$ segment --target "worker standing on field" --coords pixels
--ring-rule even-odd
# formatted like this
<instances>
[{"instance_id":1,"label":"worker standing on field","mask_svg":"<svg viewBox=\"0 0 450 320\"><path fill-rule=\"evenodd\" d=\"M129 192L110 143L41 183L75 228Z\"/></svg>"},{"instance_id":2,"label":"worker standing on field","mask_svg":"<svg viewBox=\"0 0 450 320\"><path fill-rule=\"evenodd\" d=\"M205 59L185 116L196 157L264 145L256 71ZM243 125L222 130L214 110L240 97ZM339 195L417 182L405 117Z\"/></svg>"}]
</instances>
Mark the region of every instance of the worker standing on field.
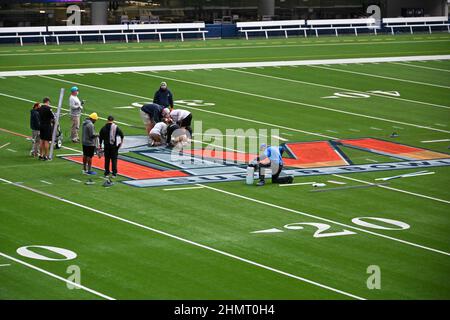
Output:
<instances>
[{"instance_id":1,"label":"worker standing on field","mask_svg":"<svg viewBox=\"0 0 450 320\"><path fill-rule=\"evenodd\" d=\"M52 139L52 127L54 123L54 118L55 118L50 106L50 98L46 97L43 99L43 103L38 110L39 110L40 128L40 134L39 132L40 140L40 154L39 159L45 161L49 160L49 154L50 142Z\"/></svg>"},{"instance_id":2,"label":"worker standing on field","mask_svg":"<svg viewBox=\"0 0 450 320\"><path fill-rule=\"evenodd\" d=\"M80 100L78 96L79 92L79 88L75 86L71 88L71 94L69 98L70 113L71 119L71 138L72 142L77 143L79 143L79 133L78 133L80 125L80 118L82 113L84 101Z\"/></svg>"},{"instance_id":3,"label":"worker standing on field","mask_svg":"<svg viewBox=\"0 0 450 320\"><path fill-rule=\"evenodd\" d=\"M172 92L168 89L167 84L166 82L161 82L160 87L155 93L154 96L153 103L155 103L159 105L161 105L172 110L174 105L173 102L173 96Z\"/></svg>"},{"instance_id":4,"label":"worker standing on field","mask_svg":"<svg viewBox=\"0 0 450 320\"><path fill-rule=\"evenodd\" d=\"M112 177L115 178L118 172L117 167L118 152L122 144L124 139L124 135L120 128L114 123L114 117L110 115L107 119L108 120L104 127L100 130L99 137L99 145L100 149L103 143L104 147L104 155L105 159L104 172L104 176L107 177L112 173ZM110 162L112 167L110 172Z\"/></svg>"},{"instance_id":5,"label":"worker standing on field","mask_svg":"<svg viewBox=\"0 0 450 320\"><path fill-rule=\"evenodd\" d=\"M31 157L36 157L40 155L39 151L40 147L40 120L39 113L40 103L38 102L34 104L34 105L30 115L30 127L32 131L32 147L30 153Z\"/></svg>"},{"instance_id":6,"label":"worker standing on field","mask_svg":"<svg viewBox=\"0 0 450 320\"><path fill-rule=\"evenodd\" d=\"M83 159L83 169L82 174L94 175L97 173L94 171L92 171L92 159L94 155L98 137L98 134L96 134L94 124L98 120L99 116L95 113L90 114L88 118L83 122L82 129L82 137Z\"/></svg>"}]
</instances>

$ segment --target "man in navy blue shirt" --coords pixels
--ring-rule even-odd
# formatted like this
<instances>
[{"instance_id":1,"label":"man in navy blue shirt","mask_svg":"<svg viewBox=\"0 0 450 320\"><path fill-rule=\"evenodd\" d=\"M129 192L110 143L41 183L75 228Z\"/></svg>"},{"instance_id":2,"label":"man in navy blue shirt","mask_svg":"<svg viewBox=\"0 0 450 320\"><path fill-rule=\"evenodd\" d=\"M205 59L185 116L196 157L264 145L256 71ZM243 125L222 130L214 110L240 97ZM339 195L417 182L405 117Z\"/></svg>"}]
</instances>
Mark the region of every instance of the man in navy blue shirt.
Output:
<instances>
[{"instance_id":1,"label":"man in navy blue shirt","mask_svg":"<svg viewBox=\"0 0 450 320\"><path fill-rule=\"evenodd\" d=\"M167 108L173 109L173 96L171 92L167 87L167 83L165 82L161 82L160 87L155 93L153 101L153 103L163 106Z\"/></svg>"}]
</instances>

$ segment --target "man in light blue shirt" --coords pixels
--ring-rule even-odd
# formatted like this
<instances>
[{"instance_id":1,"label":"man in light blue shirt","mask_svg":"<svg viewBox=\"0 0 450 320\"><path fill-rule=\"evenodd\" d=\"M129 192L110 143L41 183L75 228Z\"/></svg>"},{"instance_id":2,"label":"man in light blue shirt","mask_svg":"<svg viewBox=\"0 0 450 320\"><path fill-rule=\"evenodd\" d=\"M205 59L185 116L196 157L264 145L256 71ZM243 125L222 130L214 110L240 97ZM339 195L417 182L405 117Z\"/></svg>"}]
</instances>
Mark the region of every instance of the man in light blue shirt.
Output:
<instances>
[{"instance_id":1,"label":"man in light blue shirt","mask_svg":"<svg viewBox=\"0 0 450 320\"><path fill-rule=\"evenodd\" d=\"M266 168L271 168L272 172L272 183L289 184L293 182L293 176L284 176L280 177L280 174L283 168L282 151L280 150L284 147L279 147L269 146L263 143L260 148L261 154L254 160L252 164L259 169L259 181L257 185L261 186L265 185L265 177L264 172Z\"/></svg>"}]
</instances>

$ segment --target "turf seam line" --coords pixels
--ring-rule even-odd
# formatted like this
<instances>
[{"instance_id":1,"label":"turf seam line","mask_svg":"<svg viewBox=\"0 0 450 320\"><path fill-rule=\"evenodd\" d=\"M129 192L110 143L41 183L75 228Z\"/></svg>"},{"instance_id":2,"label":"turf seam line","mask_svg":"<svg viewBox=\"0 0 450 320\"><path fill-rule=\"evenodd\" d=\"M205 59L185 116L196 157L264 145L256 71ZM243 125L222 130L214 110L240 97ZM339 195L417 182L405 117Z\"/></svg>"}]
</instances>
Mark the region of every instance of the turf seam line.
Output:
<instances>
[{"instance_id":1,"label":"turf seam line","mask_svg":"<svg viewBox=\"0 0 450 320\"><path fill-rule=\"evenodd\" d=\"M445 200L425 195L412 192L404 190L386 186L381 185L377 185L378 187L391 190L394 191L403 193L415 196L432 200L437 201L443 203L450 204L450 201ZM366 184L374 184L371 182L354 178L347 177L342 175L334 174L333 173L334 176L350 180Z\"/></svg>"},{"instance_id":2,"label":"turf seam line","mask_svg":"<svg viewBox=\"0 0 450 320\"><path fill-rule=\"evenodd\" d=\"M244 71L233 69L225 69L225 70L243 73L248 74L280 80L297 83L300 83L308 85L321 87L334 89L346 91L351 92L362 93L367 94L367 92L353 89L350 89L333 86L311 82L275 76L259 73L254 72ZM433 106L441 108L450 109L450 107L431 103L408 99L390 96L371 92L368 94L375 96L389 99L393 99L397 100Z\"/></svg>"},{"instance_id":3,"label":"turf seam line","mask_svg":"<svg viewBox=\"0 0 450 320\"><path fill-rule=\"evenodd\" d=\"M43 75L72 74L106 73L119 72L136 72L159 71L174 71L190 69L193 70L201 69L209 71L213 69L232 68L259 67L257 66L268 67L282 67L296 65L308 66L328 64L347 64L360 63L387 62L429 60L438 60L442 59L446 60L450 59L450 55L427 55L425 56L410 56L388 57L353 58L335 59L309 60L264 61L250 62L209 63L201 64L147 66L127 67L114 67L92 68L62 69L33 70L15 71L4 71L0 72L0 76L7 77L17 77Z\"/></svg>"},{"instance_id":4,"label":"turf seam line","mask_svg":"<svg viewBox=\"0 0 450 320\"><path fill-rule=\"evenodd\" d=\"M167 232L150 227L127 219L78 203L44 192L43 191L15 183L2 178L0 180L14 186L28 190L53 199L57 200L106 216L110 218L136 226L183 242L217 253L246 263L255 266L298 280L344 295L359 300L366 300L365 298L328 286L281 270L273 268L245 258L240 257L236 255L190 240L171 234ZM73 283L65 279L62 281ZM0 255L3 255L1 251Z\"/></svg>"},{"instance_id":5,"label":"turf seam line","mask_svg":"<svg viewBox=\"0 0 450 320\"><path fill-rule=\"evenodd\" d=\"M295 213L301 215L335 224L348 228L354 229L362 232L402 243L415 247L427 250L445 255L450 256L450 253L440 250L418 244L407 241L382 234L350 225L349 225L332 220L311 214L310 214L293 209L284 207L271 203L248 197L206 185L198 184L203 186L208 189L212 190L250 201L268 206L274 208L289 212Z\"/></svg>"},{"instance_id":6,"label":"turf seam line","mask_svg":"<svg viewBox=\"0 0 450 320\"><path fill-rule=\"evenodd\" d=\"M3 257L18 263L35 270L45 274L49 276L64 282L78 288L103 298L107 300L115 300L115 299L111 297L99 292L85 286L69 280L50 272L46 270L33 265L21 260L8 255L2 252L0 252L0 256L4 256ZM2 181L3 179L0 178Z\"/></svg>"}]
</instances>

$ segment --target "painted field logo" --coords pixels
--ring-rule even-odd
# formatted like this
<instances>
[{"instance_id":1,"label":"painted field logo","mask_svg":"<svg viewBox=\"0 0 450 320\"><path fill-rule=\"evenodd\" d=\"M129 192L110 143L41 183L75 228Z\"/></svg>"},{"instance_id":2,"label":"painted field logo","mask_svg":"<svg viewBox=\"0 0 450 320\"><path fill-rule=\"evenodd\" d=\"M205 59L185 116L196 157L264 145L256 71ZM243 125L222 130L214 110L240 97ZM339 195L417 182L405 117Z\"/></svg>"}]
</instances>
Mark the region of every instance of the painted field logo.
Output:
<instances>
[{"instance_id":1,"label":"painted field logo","mask_svg":"<svg viewBox=\"0 0 450 320\"><path fill-rule=\"evenodd\" d=\"M306 142L288 142L284 143L285 152L283 156L285 167L285 172L296 177L361 172L395 170L413 168L425 168L450 165L450 155L425 149L373 138L361 138ZM171 149L160 147L146 147L147 141L145 137L127 137L126 153L119 156L118 165L120 175L131 179L122 183L137 187L155 187L217 182L244 181L246 176L246 166L257 154L218 150L210 147L185 150L175 158ZM392 157L400 160L395 162L383 162L355 165L344 152L342 147L353 148L367 152ZM93 158L93 167L103 169L103 159ZM83 159L78 155L64 157L65 159L80 163Z\"/></svg>"}]
</instances>

